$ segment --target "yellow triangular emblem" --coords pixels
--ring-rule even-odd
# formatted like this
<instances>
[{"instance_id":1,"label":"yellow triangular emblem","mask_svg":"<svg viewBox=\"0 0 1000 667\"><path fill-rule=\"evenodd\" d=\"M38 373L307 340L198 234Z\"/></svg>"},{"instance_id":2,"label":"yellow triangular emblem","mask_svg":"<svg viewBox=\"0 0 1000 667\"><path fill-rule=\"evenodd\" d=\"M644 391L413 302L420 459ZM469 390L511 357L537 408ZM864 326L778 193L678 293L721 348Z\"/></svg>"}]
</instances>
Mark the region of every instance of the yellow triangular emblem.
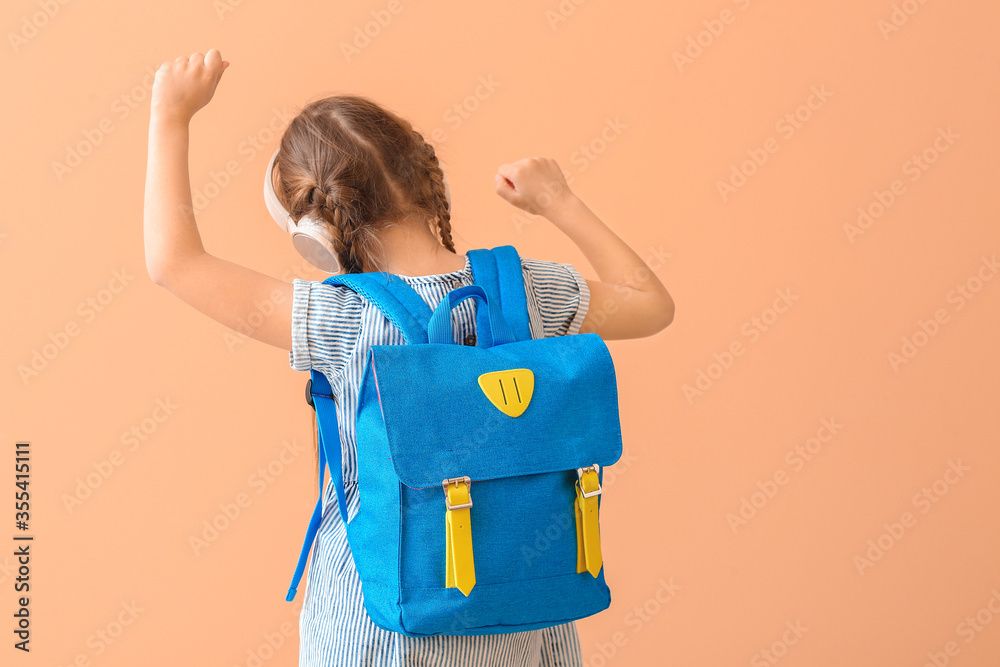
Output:
<instances>
[{"instance_id":1,"label":"yellow triangular emblem","mask_svg":"<svg viewBox=\"0 0 1000 667\"><path fill-rule=\"evenodd\" d=\"M483 374L478 377L479 384L483 392L493 405L505 414L511 417L518 417L525 411L532 397L534 381L533 373L530 369L521 368L492 372Z\"/></svg>"}]
</instances>

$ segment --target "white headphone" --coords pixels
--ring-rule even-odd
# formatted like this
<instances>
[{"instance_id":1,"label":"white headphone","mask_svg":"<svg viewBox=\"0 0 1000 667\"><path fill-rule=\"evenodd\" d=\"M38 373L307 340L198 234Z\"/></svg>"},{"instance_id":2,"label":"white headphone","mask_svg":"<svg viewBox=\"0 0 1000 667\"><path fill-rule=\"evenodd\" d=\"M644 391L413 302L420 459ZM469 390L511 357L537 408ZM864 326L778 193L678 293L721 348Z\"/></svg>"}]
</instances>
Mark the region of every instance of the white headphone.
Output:
<instances>
[{"instance_id":1,"label":"white headphone","mask_svg":"<svg viewBox=\"0 0 1000 667\"><path fill-rule=\"evenodd\" d=\"M301 256L318 269L334 275L342 270L340 265L327 222L309 215L303 215L298 222L294 221L278 199L273 186L273 167L280 148L272 155L266 171L264 185L264 198L268 211L281 228L291 235L294 246ZM451 202L450 191L446 176L443 179L446 197L450 208Z\"/></svg>"}]
</instances>

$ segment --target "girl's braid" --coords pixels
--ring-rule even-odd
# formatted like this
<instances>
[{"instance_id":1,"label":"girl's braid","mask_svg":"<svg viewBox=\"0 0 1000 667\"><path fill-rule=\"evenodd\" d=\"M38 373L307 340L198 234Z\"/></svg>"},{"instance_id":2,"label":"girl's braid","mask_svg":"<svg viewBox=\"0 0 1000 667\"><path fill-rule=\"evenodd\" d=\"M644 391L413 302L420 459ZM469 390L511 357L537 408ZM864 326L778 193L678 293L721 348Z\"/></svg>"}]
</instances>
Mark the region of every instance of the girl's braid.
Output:
<instances>
[{"instance_id":1,"label":"girl's braid","mask_svg":"<svg viewBox=\"0 0 1000 667\"><path fill-rule=\"evenodd\" d=\"M325 219L337 233L333 234L334 248L345 273L357 273L365 271L362 259L365 249L365 241L370 231L367 226L362 224L355 204L358 200L358 193L356 189L342 184L332 185L325 189L317 183L310 192L311 212Z\"/></svg>"},{"instance_id":2,"label":"girl's braid","mask_svg":"<svg viewBox=\"0 0 1000 667\"><path fill-rule=\"evenodd\" d=\"M416 130L411 130L415 143L414 160L417 174L423 173L430 188L430 202L435 214L442 242L445 248L452 252L456 252L451 233L450 215L450 207L444 185L443 174L433 146Z\"/></svg>"}]
</instances>

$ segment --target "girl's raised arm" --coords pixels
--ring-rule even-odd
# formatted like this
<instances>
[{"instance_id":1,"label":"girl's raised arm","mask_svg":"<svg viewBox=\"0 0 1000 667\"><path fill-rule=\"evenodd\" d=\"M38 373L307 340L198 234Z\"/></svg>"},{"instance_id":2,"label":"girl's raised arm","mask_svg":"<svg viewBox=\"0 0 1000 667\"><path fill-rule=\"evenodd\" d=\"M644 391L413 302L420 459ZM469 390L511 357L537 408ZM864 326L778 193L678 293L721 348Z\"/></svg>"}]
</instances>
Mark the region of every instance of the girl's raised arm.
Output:
<instances>
[{"instance_id":1,"label":"girl's raised arm","mask_svg":"<svg viewBox=\"0 0 1000 667\"><path fill-rule=\"evenodd\" d=\"M599 281L587 281L591 293L590 306L580 329L581 333L596 332L604 339L624 339L650 336L662 330L672 322L674 315L674 303L666 288L642 258L600 220L569 188L557 163L549 158L533 157L500 166L496 178L498 194L513 205L528 212L546 217L578 246L599 276Z\"/></svg>"},{"instance_id":2,"label":"girl's raised arm","mask_svg":"<svg viewBox=\"0 0 1000 667\"><path fill-rule=\"evenodd\" d=\"M210 100L228 62L223 62L217 49L210 49L206 55L199 53L162 64L156 74L152 94L144 209L144 239L147 270L152 280L201 312L221 323L261 341L291 351L292 284L208 254L202 244L194 216L188 168L189 126L192 116ZM271 314L261 318L262 303L269 303ZM246 322L260 322L248 331Z\"/></svg>"}]
</instances>

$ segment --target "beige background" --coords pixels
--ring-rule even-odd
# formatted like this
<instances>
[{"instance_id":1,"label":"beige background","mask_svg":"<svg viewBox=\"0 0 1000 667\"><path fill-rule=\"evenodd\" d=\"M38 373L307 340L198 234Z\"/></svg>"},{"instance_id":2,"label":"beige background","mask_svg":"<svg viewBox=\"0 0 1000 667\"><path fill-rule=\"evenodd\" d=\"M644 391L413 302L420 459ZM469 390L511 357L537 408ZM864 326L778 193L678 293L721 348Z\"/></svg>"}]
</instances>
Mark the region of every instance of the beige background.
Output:
<instances>
[{"instance_id":1,"label":"beige background","mask_svg":"<svg viewBox=\"0 0 1000 667\"><path fill-rule=\"evenodd\" d=\"M262 204L261 175L289 115L321 94L367 94L432 133L451 185L458 250L512 243L526 256L570 262L597 279L581 253L544 219L521 216L492 191L496 165L535 155L556 158L586 203L653 265L678 304L675 323L651 339L608 342L617 366L626 457L609 473L601 520L612 608L578 623L586 665L1000 665L1000 477L997 333L1000 315L998 168L1000 8L993 2L618 2L408 2L339 3L187 0L180 2L13 0L4 3L4 214L0 223L2 517L2 663L61 665L295 665L298 605L283 600L315 498L309 410L301 394L307 374L289 370L286 351L239 338L150 282L143 263L142 210L151 73L163 61L216 46L231 63L212 102L193 119L190 156L200 230L208 252L284 279L324 277L301 262ZM13 445L19 439L32 443L32 653L13 651ZM189 541L240 499L239 516L197 552ZM374 16L392 17L353 55L342 51ZM859 206L875 216L858 225Z\"/></svg>"}]
</instances>

